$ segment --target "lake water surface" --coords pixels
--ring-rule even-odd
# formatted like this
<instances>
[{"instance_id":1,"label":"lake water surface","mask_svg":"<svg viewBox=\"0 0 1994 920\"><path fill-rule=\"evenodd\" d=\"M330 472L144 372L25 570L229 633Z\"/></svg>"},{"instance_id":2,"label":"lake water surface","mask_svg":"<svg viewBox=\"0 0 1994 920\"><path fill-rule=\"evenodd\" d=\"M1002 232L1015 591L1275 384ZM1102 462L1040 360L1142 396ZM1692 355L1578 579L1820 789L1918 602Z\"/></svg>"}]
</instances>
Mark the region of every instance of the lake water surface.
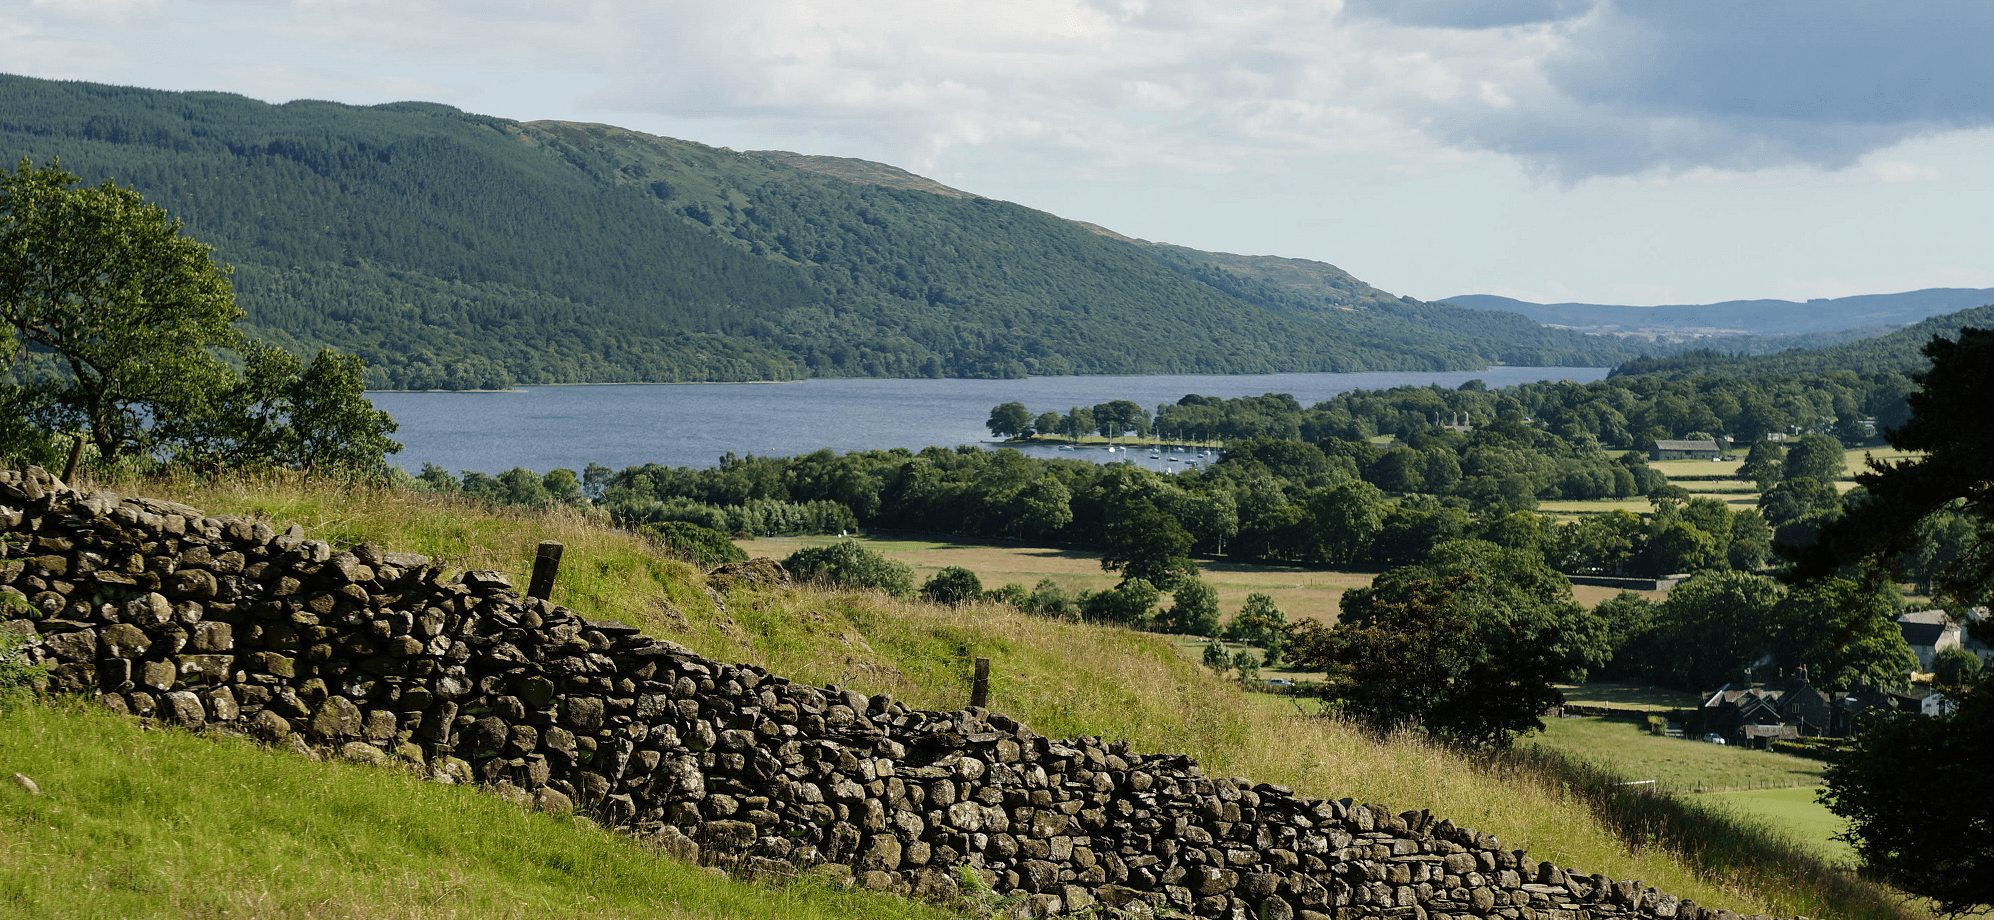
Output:
<instances>
[{"instance_id":1,"label":"lake water surface","mask_svg":"<svg viewBox=\"0 0 1994 920\"><path fill-rule=\"evenodd\" d=\"M1035 414L1127 398L1151 410L1189 394L1232 398L1286 392L1307 406L1350 390L1433 384L1451 388L1476 378L1493 388L1541 380L1595 381L1605 377L1607 368L1497 367L1475 372L1238 375L1232 376L1047 377L1018 380L900 379L817 379L785 383L560 386L528 387L506 392L371 392L367 396L401 424L396 437L406 448L388 459L413 473L429 462L450 470L495 473L519 466L539 472L561 467L579 471L592 461L616 469L653 462L668 466L712 467L724 453L791 456L828 448L835 452L995 443L984 424L996 404L1021 401ZM1025 449L1030 455L1132 460L1159 470L1178 467L1138 451L1111 455L1101 449L1059 452L1049 447Z\"/></svg>"}]
</instances>

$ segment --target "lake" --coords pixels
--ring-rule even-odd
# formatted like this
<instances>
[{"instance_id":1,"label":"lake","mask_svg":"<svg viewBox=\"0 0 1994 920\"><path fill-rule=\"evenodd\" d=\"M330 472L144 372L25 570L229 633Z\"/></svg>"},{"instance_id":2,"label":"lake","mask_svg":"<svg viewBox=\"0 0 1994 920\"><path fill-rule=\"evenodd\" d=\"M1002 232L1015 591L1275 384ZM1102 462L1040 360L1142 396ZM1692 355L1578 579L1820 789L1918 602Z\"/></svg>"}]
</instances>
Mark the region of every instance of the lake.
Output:
<instances>
[{"instance_id":1,"label":"lake","mask_svg":"<svg viewBox=\"0 0 1994 920\"><path fill-rule=\"evenodd\" d=\"M1051 377L1010 380L912 379L819 379L781 383L547 386L500 392L370 392L367 397L401 424L395 438L406 446L389 461L414 473L430 462L452 471L501 472L510 468L582 470L590 462L617 469L653 462L667 466L712 467L724 453L791 456L828 448L838 453L861 450L996 443L984 425L994 405L1021 401L1035 414L1127 398L1150 409L1190 394L1231 398L1287 392L1305 407L1350 390L1433 384L1451 388L1476 378L1493 388L1542 380L1594 381L1605 378L1607 368L1495 367L1481 371L1211 376ZM1182 465L1149 460L1145 451L1111 455L1100 449L1056 453L1052 447L1032 447L1026 454L1106 460L1130 459L1157 470Z\"/></svg>"}]
</instances>

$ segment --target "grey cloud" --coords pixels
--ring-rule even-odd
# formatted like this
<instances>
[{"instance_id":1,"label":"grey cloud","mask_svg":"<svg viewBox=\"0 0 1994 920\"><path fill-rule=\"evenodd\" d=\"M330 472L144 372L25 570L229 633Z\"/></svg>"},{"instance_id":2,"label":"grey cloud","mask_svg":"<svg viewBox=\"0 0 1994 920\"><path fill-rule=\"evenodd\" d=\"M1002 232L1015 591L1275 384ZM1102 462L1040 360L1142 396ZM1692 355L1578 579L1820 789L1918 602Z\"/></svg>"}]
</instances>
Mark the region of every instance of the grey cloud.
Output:
<instances>
[{"instance_id":1,"label":"grey cloud","mask_svg":"<svg viewBox=\"0 0 1994 920\"><path fill-rule=\"evenodd\" d=\"M1869 153L1916 136L1994 124L1994 60L1977 46L1994 30L1994 7L1959 3L1677 1L1608 4L1569 25L1560 48L1538 66L1548 88L1507 109L1454 102L1433 115L1428 130L1450 144L1514 154L1543 174L1570 181L1594 176L1635 174L1657 168L1749 170L1794 165L1843 168Z\"/></svg>"},{"instance_id":2,"label":"grey cloud","mask_svg":"<svg viewBox=\"0 0 1994 920\"><path fill-rule=\"evenodd\" d=\"M1994 7L1968 3L1784 2L1727 2L1636 3L1619 5L1573 34L1567 53L1549 63L1546 71L1556 86L1579 100L1665 113L1826 122L1981 124L1994 117L1994 61L1984 47L1994 28Z\"/></svg>"}]
</instances>

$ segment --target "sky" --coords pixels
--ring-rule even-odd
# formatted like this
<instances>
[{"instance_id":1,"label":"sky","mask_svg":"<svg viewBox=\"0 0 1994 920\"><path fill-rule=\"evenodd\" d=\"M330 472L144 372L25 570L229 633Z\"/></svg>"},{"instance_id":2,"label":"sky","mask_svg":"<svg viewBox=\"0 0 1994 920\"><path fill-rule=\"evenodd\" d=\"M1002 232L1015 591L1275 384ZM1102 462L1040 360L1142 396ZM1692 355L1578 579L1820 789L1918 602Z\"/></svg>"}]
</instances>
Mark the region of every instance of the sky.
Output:
<instances>
[{"instance_id":1,"label":"sky","mask_svg":"<svg viewBox=\"0 0 1994 920\"><path fill-rule=\"evenodd\" d=\"M967 191L1102 225L1130 236L1217 251L1328 261L1383 289L1429 301L1472 292L1536 301L1658 305L1759 298L1798 300L1945 287L1994 287L1994 54L1994 4L1967 2L1473 0L581 0L3 0L0 72L164 89L228 91L276 103L306 97L363 105L421 99L500 117L600 122L737 150L774 149L884 161Z\"/></svg>"}]
</instances>

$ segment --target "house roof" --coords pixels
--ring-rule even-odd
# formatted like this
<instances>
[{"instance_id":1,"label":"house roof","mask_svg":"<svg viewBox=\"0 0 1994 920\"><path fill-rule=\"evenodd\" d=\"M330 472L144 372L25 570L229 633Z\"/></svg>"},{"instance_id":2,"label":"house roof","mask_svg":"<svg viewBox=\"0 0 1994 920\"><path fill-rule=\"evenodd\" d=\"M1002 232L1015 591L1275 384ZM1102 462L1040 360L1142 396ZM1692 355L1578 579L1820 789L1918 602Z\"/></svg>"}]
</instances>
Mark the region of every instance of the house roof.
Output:
<instances>
[{"instance_id":1,"label":"house roof","mask_svg":"<svg viewBox=\"0 0 1994 920\"><path fill-rule=\"evenodd\" d=\"M1707 451L1715 451L1720 450L1713 440L1677 440L1657 439L1655 443L1656 450Z\"/></svg>"}]
</instances>

